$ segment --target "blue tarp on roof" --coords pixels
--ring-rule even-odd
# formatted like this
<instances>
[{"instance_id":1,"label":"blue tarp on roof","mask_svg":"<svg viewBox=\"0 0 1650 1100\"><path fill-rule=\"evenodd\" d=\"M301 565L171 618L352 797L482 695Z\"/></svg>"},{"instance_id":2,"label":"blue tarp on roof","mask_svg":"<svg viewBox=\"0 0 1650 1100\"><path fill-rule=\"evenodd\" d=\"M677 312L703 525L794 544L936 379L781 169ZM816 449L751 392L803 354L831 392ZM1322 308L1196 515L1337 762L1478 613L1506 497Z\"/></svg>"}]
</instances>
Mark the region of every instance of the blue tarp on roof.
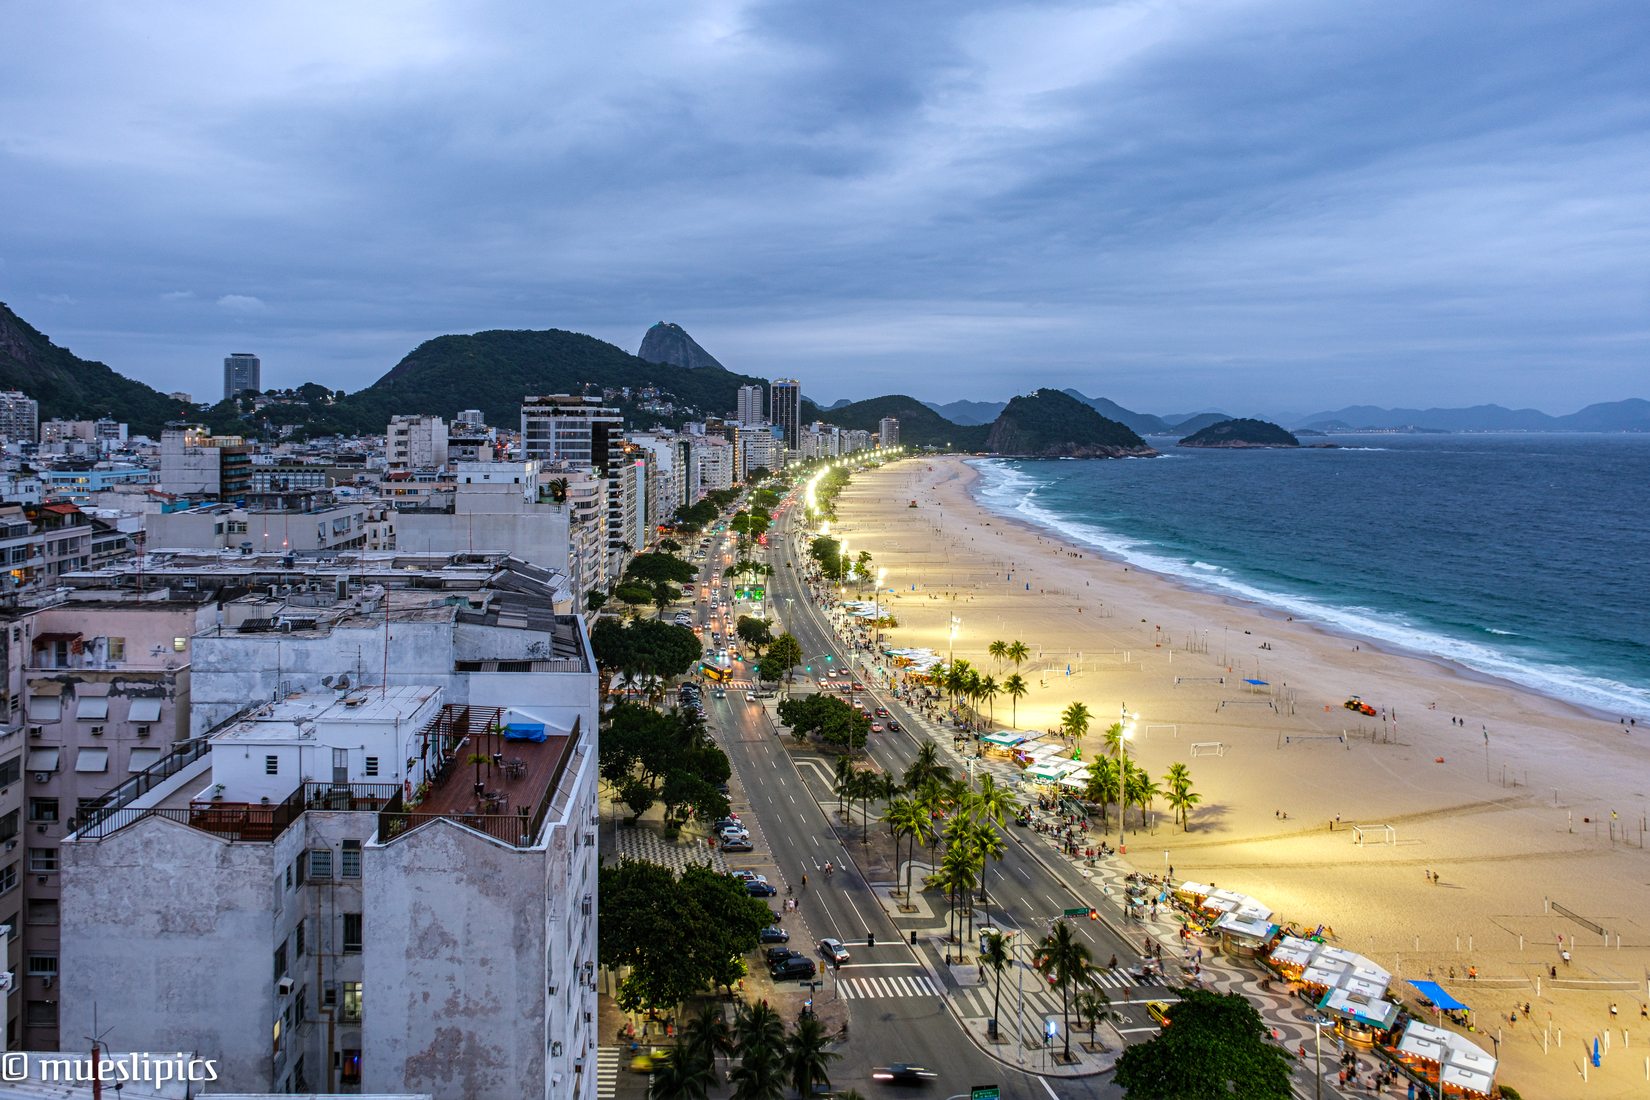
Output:
<instances>
[{"instance_id":1,"label":"blue tarp on roof","mask_svg":"<svg viewBox=\"0 0 1650 1100\"><path fill-rule=\"evenodd\" d=\"M1465 1010L1469 1007L1456 999L1435 982L1418 980L1410 980L1409 984L1416 989L1428 1000L1441 1009L1446 1011Z\"/></svg>"},{"instance_id":2,"label":"blue tarp on roof","mask_svg":"<svg viewBox=\"0 0 1650 1100\"><path fill-rule=\"evenodd\" d=\"M504 726L503 733L505 741L518 741L543 742L547 740L546 730L542 723L533 723L513 722Z\"/></svg>"}]
</instances>

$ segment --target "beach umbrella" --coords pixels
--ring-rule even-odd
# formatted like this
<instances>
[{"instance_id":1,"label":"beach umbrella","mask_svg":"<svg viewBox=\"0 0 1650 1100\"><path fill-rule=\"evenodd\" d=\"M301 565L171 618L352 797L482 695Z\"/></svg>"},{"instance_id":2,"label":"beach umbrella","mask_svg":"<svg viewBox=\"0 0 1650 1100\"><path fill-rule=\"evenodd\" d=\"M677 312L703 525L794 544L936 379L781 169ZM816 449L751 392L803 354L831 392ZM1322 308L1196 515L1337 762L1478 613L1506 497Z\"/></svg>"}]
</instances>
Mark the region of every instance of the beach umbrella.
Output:
<instances>
[{"instance_id":1,"label":"beach umbrella","mask_svg":"<svg viewBox=\"0 0 1650 1100\"><path fill-rule=\"evenodd\" d=\"M1599 1039L1595 1036L1591 1058L1592 1064L1597 1069L1601 1064L1601 1060Z\"/></svg>"}]
</instances>

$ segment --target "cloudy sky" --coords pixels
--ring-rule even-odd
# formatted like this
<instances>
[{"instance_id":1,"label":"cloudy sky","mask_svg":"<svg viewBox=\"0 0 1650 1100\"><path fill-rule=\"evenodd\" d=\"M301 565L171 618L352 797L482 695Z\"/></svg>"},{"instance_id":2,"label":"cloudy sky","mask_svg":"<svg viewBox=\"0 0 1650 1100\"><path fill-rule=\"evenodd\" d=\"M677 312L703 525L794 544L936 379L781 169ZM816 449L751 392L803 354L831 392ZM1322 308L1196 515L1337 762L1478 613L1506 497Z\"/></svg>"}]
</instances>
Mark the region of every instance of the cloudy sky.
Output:
<instances>
[{"instance_id":1,"label":"cloudy sky","mask_svg":"<svg viewBox=\"0 0 1650 1100\"><path fill-rule=\"evenodd\" d=\"M649 323L675 320L732 368L761 375L796 374L822 400L904 391L926 399L1000 399L1041 384L1076 387L1146 411L1323 409L1350 403L1441 405L1492 401L1565 413L1592 401L1650 394L1650 8L1641 1L1134 0L1064 4L782 2L173 4L149 3L7 4L0 96L0 298L61 343L160 387L212 395L228 351L260 353L266 385L365 386L426 337L489 328L575 328L634 350Z\"/></svg>"}]
</instances>

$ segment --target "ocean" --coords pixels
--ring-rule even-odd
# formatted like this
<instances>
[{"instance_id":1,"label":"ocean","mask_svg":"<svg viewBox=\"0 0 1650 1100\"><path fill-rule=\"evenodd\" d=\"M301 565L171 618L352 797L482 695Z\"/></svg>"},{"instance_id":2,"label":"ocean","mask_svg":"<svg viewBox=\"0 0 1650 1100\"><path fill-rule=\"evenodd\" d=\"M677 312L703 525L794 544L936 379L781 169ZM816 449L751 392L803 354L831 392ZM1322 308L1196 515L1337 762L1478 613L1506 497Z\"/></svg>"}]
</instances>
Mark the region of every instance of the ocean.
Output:
<instances>
[{"instance_id":1,"label":"ocean","mask_svg":"<svg viewBox=\"0 0 1650 1100\"><path fill-rule=\"evenodd\" d=\"M983 475L976 490L981 503L1142 568L1408 651L1451 661L1546 694L1622 716L1650 717L1650 435L1362 435L1329 437L1341 448L1240 451L1179 449L1158 440L1163 458L1122 460L974 460Z\"/></svg>"}]
</instances>

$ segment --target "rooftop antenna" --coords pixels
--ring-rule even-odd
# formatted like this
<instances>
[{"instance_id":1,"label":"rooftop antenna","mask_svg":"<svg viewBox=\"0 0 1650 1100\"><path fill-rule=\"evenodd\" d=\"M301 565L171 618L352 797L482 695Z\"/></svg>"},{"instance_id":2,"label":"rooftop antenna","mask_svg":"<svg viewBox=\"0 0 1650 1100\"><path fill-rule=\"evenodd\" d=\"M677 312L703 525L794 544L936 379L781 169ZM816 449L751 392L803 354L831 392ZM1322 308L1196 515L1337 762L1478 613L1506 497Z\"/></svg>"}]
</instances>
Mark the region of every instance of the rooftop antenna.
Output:
<instances>
[{"instance_id":1,"label":"rooftop antenna","mask_svg":"<svg viewBox=\"0 0 1650 1100\"><path fill-rule=\"evenodd\" d=\"M107 1029L99 1032L97 1024L97 1006L94 1000L93 1009L93 1035L85 1037L91 1045L91 1061L92 1093L93 1100L101 1100L102 1094L102 1076L99 1071L101 1056L100 1046L103 1036L107 1034Z\"/></svg>"}]
</instances>

